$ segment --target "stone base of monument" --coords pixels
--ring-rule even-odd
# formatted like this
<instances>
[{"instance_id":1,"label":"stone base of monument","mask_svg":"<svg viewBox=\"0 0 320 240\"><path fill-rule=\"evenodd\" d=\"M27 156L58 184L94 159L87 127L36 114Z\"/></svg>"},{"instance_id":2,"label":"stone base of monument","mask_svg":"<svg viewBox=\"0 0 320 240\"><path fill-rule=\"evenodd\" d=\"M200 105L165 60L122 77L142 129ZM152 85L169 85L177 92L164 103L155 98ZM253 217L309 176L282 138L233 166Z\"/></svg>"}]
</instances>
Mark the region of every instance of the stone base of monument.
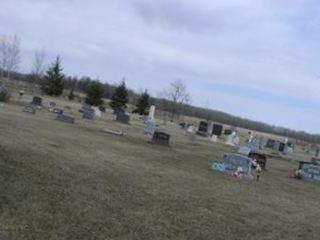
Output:
<instances>
[{"instance_id":1,"label":"stone base of monument","mask_svg":"<svg viewBox=\"0 0 320 240\"><path fill-rule=\"evenodd\" d=\"M62 114L58 114L56 118L56 120L67 123L72 124L74 124L75 120L74 118L67 115Z\"/></svg>"}]
</instances>

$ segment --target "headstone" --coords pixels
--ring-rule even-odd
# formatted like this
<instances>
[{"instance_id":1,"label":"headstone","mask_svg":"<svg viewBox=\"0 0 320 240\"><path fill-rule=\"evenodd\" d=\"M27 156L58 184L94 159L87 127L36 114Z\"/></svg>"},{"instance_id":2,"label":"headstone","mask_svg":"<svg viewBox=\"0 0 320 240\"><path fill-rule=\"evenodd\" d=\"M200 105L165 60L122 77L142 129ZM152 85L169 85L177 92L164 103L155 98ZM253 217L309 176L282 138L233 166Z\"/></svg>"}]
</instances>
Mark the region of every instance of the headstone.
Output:
<instances>
[{"instance_id":1,"label":"headstone","mask_svg":"<svg viewBox=\"0 0 320 240\"><path fill-rule=\"evenodd\" d=\"M286 143L283 153L284 155L288 155L293 153L293 148L291 147L287 144Z\"/></svg>"},{"instance_id":2,"label":"headstone","mask_svg":"<svg viewBox=\"0 0 320 240\"><path fill-rule=\"evenodd\" d=\"M238 171L241 167L241 173L243 177L244 178L249 179L253 179L252 175L251 174L251 163L250 165L251 160L250 158L237 154L226 154L223 159L223 163L213 163L212 168L214 170L232 174L236 171Z\"/></svg>"},{"instance_id":3,"label":"headstone","mask_svg":"<svg viewBox=\"0 0 320 240\"><path fill-rule=\"evenodd\" d=\"M30 113L31 114L35 114L36 112L36 108L34 106L30 105L26 105L23 110L23 112Z\"/></svg>"},{"instance_id":4,"label":"headstone","mask_svg":"<svg viewBox=\"0 0 320 240\"><path fill-rule=\"evenodd\" d=\"M154 121L155 111L155 105L151 105L149 111L148 120L153 121Z\"/></svg>"},{"instance_id":5,"label":"headstone","mask_svg":"<svg viewBox=\"0 0 320 240\"><path fill-rule=\"evenodd\" d=\"M91 108L86 108L83 112L83 118L86 119L93 120L95 116L95 113L93 109Z\"/></svg>"},{"instance_id":6,"label":"headstone","mask_svg":"<svg viewBox=\"0 0 320 240\"><path fill-rule=\"evenodd\" d=\"M54 102L49 102L48 106L50 107L48 108L55 108L56 107L56 103Z\"/></svg>"},{"instance_id":7,"label":"headstone","mask_svg":"<svg viewBox=\"0 0 320 240\"><path fill-rule=\"evenodd\" d=\"M279 152L283 153L285 149L286 143L282 142L280 142L279 147Z\"/></svg>"},{"instance_id":8,"label":"headstone","mask_svg":"<svg viewBox=\"0 0 320 240\"><path fill-rule=\"evenodd\" d=\"M96 107L88 105L83 105L82 109L81 110L83 114L83 118L86 119L92 120L95 119L101 118L102 115L101 112L98 107Z\"/></svg>"},{"instance_id":9,"label":"headstone","mask_svg":"<svg viewBox=\"0 0 320 240\"><path fill-rule=\"evenodd\" d=\"M79 111L79 112L83 112L82 113L86 111L91 111L91 106L87 104L83 104L80 110Z\"/></svg>"},{"instance_id":10,"label":"headstone","mask_svg":"<svg viewBox=\"0 0 320 240\"><path fill-rule=\"evenodd\" d=\"M31 104L37 106L42 106L42 98L37 96L34 96Z\"/></svg>"},{"instance_id":11,"label":"headstone","mask_svg":"<svg viewBox=\"0 0 320 240\"><path fill-rule=\"evenodd\" d=\"M147 134L151 136L153 136L157 128L156 127L156 123L153 121L147 121L146 124L144 131L146 135Z\"/></svg>"},{"instance_id":12,"label":"headstone","mask_svg":"<svg viewBox=\"0 0 320 240\"><path fill-rule=\"evenodd\" d=\"M120 111L116 114L116 121L117 121L124 124L129 124L130 120L130 116L129 115L124 113Z\"/></svg>"},{"instance_id":13,"label":"headstone","mask_svg":"<svg viewBox=\"0 0 320 240\"><path fill-rule=\"evenodd\" d=\"M99 107L92 107L92 108L94 111L94 118L97 119L102 117L102 113L99 109Z\"/></svg>"},{"instance_id":14,"label":"headstone","mask_svg":"<svg viewBox=\"0 0 320 240\"><path fill-rule=\"evenodd\" d=\"M246 143L247 148L248 147L253 151L259 151L260 149L260 144L255 140L251 140L251 141Z\"/></svg>"},{"instance_id":15,"label":"headstone","mask_svg":"<svg viewBox=\"0 0 320 240\"><path fill-rule=\"evenodd\" d=\"M163 132L159 132L157 131L153 134L152 141L150 141L154 144L162 145L167 146L168 146L170 141L170 135Z\"/></svg>"},{"instance_id":16,"label":"headstone","mask_svg":"<svg viewBox=\"0 0 320 240\"><path fill-rule=\"evenodd\" d=\"M227 135L226 140L226 144L229 145L233 146L238 145L240 140L236 133L236 132L231 133L233 134Z\"/></svg>"},{"instance_id":17,"label":"headstone","mask_svg":"<svg viewBox=\"0 0 320 240\"><path fill-rule=\"evenodd\" d=\"M272 139L268 139L265 147L270 149L274 149L276 142L276 141Z\"/></svg>"},{"instance_id":18,"label":"headstone","mask_svg":"<svg viewBox=\"0 0 320 240\"><path fill-rule=\"evenodd\" d=\"M74 124L75 119L73 117L66 115L62 114L58 114L56 118L56 120L67 123L72 124Z\"/></svg>"},{"instance_id":19,"label":"headstone","mask_svg":"<svg viewBox=\"0 0 320 240\"><path fill-rule=\"evenodd\" d=\"M199 127L197 133L199 135L203 136L207 136L208 134L208 129L209 125L207 121L201 121L199 125Z\"/></svg>"},{"instance_id":20,"label":"headstone","mask_svg":"<svg viewBox=\"0 0 320 240\"><path fill-rule=\"evenodd\" d=\"M279 141L275 141L275 142L272 153L275 154L279 154L280 144L280 142Z\"/></svg>"},{"instance_id":21,"label":"headstone","mask_svg":"<svg viewBox=\"0 0 320 240\"><path fill-rule=\"evenodd\" d=\"M164 112L163 115L163 125L165 125L166 126L169 120L169 113L168 112Z\"/></svg>"},{"instance_id":22,"label":"headstone","mask_svg":"<svg viewBox=\"0 0 320 240\"><path fill-rule=\"evenodd\" d=\"M299 168L301 171L302 179L313 181L320 181L320 165L316 165L311 163L304 162L300 162L300 164Z\"/></svg>"},{"instance_id":23,"label":"headstone","mask_svg":"<svg viewBox=\"0 0 320 240\"><path fill-rule=\"evenodd\" d=\"M215 135L219 137L222 135L223 129L223 125L217 124L213 124L212 131L212 135Z\"/></svg>"},{"instance_id":24,"label":"headstone","mask_svg":"<svg viewBox=\"0 0 320 240\"><path fill-rule=\"evenodd\" d=\"M250 151L251 153L251 148L250 148L246 146L243 146L238 149L238 154L244 155L245 156L249 156Z\"/></svg>"},{"instance_id":25,"label":"headstone","mask_svg":"<svg viewBox=\"0 0 320 240\"><path fill-rule=\"evenodd\" d=\"M268 139L262 136L261 136L259 140L260 149L261 149L266 146Z\"/></svg>"}]
</instances>

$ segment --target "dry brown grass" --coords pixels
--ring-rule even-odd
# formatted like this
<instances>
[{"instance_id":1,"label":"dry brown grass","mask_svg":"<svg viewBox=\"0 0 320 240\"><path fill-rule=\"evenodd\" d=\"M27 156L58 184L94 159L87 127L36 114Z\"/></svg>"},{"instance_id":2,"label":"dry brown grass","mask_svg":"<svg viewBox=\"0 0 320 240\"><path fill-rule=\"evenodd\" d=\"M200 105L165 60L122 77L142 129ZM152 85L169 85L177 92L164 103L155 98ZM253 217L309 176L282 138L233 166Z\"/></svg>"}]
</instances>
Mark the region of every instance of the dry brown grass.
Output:
<instances>
[{"instance_id":1,"label":"dry brown grass","mask_svg":"<svg viewBox=\"0 0 320 240\"><path fill-rule=\"evenodd\" d=\"M18 105L6 105L0 108L0 239L60 239L237 239L319 239L320 234L319 207L320 188L318 184L288 179L289 172L297 166L286 159L272 158L267 165L269 170L263 174L260 182L237 181L231 177L211 171L210 164L215 160L221 159L222 153L235 150L221 143L211 143L204 140L188 141L176 124L165 127L172 136L171 148L147 145L147 138L142 132L142 124L136 120L128 126L113 122L111 113L106 113L101 120L93 122L82 120L78 112L79 104L72 103L73 114L76 118L76 125L70 125L55 121L53 115L44 109L34 116L21 112L22 107ZM106 134L102 130L106 127L115 130L122 130L127 133L127 137L119 137ZM60 105L69 104L60 99ZM26 96L23 101L29 101L30 97Z\"/></svg>"}]
</instances>

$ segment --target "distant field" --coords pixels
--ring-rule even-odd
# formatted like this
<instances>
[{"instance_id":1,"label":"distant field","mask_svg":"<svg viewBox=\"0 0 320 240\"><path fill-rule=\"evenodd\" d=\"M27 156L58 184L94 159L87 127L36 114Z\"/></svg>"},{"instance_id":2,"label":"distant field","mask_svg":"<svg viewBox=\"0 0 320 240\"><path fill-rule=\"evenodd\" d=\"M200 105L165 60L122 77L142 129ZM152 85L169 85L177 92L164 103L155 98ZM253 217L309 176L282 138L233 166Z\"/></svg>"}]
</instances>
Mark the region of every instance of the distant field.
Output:
<instances>
[{"instance_id":1,"label":"distant field","mask_svg":"<svg viewBox=\"0 0 320 240\"><path fill-rule=\"evenodd\" d=\"M160 127L172 135L171 147L152 146L147 143L148 138L143 134L143 125L136 117L129 126L114 122L111 113L105 113L102 119L94 122L83 120L78 112L80 104L67 102L62 99L56 100L61 106L70 105L77 122L73 126L54 120L54 115L43 109L33 116L22 112L22 104L31 100L31 96L25 96L13 104L0 106L0 240L59 239L182 239L253 239L319 239L320 231L319 184L288 179L291 170L297 167L295 160L305 157L301 151L296 155L286 158L270 158L267 164L268 171L263 172L260 182L239 181L228 176L211 171L210 166L213 161L221 159L222 155L235 149L220 143L212 143L201 138L195 141L188 140L176 123ZM111 136L102 131L105 127L115 130L122 130L128 134L124 137Z\"/></svg>"}]
</instances>

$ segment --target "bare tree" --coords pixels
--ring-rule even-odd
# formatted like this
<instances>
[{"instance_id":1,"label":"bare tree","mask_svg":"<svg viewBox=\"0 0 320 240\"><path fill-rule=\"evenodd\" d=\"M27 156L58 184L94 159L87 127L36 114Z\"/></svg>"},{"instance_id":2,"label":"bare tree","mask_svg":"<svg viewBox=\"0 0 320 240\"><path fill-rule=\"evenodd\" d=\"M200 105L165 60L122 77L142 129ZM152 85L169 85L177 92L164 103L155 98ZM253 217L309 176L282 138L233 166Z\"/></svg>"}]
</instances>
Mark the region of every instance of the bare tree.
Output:
<instances>
[{"instance_id":1,"label":"bare tree","mask_svg":"<svg viewBox=\"0 0 320 240\"><path fill-rule=\"evenodd\" d=\"M179 114L182 109L183 105L190 103L191 99L189 93L187 92L187 88L184 82L180 80L176 80L170 84L170 86L165 93L167 99L171 101L172 101L171 108L170 106L171 116L171 120L173 120L176 115Z\"/></svg>"},{"instance_id":2,"label":"bare tree","mask_svg":"<svg viewBox=\"0 0 320 240\"><path fill-rule=\"evenodd\" d=\"M10 78L10 73L17 70L19 66L20 62L20 39L16 36L11 36L13 37L8 36L4 36L0 38L0 64L1 76L4 77Z\"/></svg>"},{"instance_id":3,"label":"bare tree","mask_svg":"<svg viewBox=\"0 0 320 240\"><path fill-rule=\"evenodd\" d=\"M39 79L44 75L45 69L45 65L46 53L44 49L43 49L35 52L34 57L32 69L32 74Z\"/></svg>"},{"instance_id":4,"label":"bare tree","mask_svg":"<svg viewBox=\"0 0 320 240\"><path fill-rule=\"evenodd\" d=\"M42 78L43 78L45 71L45 67L46 53L44 49L40 50L39 50L34 53L34 56L32 68L32 79L33 83L32 92L36 91L35 90L36 83L39 83Z\"/></svg>"}]
</instances>

